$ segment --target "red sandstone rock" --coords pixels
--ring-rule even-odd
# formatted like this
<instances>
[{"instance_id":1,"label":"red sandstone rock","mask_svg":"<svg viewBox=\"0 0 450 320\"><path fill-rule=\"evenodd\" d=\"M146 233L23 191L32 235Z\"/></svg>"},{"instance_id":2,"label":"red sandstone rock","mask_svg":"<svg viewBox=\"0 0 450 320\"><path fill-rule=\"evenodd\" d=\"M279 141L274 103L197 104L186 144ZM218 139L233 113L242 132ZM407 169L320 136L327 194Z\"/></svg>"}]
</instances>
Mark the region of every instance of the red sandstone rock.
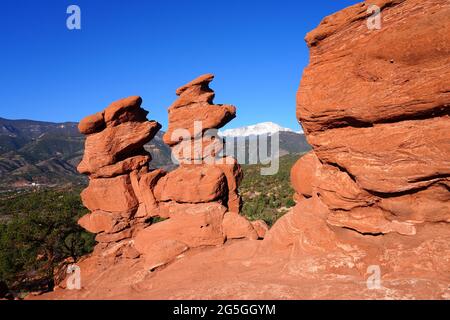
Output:
<instances>
[{"instance_id":1,"label":"red sandstone rock","mask_svg":"<svg viewBox=\"0 0 450 320\"><path fill-rule=\"evenodd\" d=\"M227 181L225 175L221 169L211 165L183 165L160 179L156 184L154 192L155 198L159 201L169 201L171 200L184 203L203 203L225 198L227 190Z\"/></svg>"},{"instance_id":2,"label":"red sandstone rock","mask_svg":"<svg viewBox=\"0 0 450 320\"><path fill-rule=\"evenodd\" d=\"M122 254L125 258L130 259L136 259L140 257L140 254L133 245L126 245L128 246L124 246L122 250Z\"/></svg>"},{"instance_id":3,"label":"red sandstone rock","mask_svg":"<svg viewBox=\"0 0 450 320\"><path fill-rule=\"evenodd\" d=\"M401 222L394 220L389 220L381 209L372 207L366 208L359 208L351 210L350 212L338 210L330 213L327 218L327 222L331 225L353 229L363 234L379 234L383 233L396 232L403 235L407 235L411 236L416 234L416 229L412 223L405 222Z\"/></svg>"},{"instance_id":4,"label":"red sandstone rock","mask_svg":"<svg viewBox=\"0 0 450 320\"><path fill-rule=\"evenodd\" d=\"M188 203L179 203L175 201L168 201L166 202L159 202L158 205L158 216L162 218L168 218L173 215L180 214L181 214L187 210L187 208L196 207L197 203L190 204Z\"/></svg>"},{"instance_id":5,"label":"red sandstone rock","mask_svg":"<svg viewBox=\"0 0 450 320\"><path fill-rule=\"evenodd\" d=\"M183 243L192 248L203 246L211 246L223 244L224 238L222 227L222 221L226 208L216 203L204 203L206 204L185 205L185 209L171 214L169 219L163 221L152 225L137 233L135 240L135 247L140 253L145 254L152 244L162 240L175 240Z\"/></svg>"},{"instance_id":6,"label":"red sandstone rock","mask_svg":"<svg viewBox=\"0 0 450 320\"><path fill-rule=\"evenodd\" d=\"M175 91L179 97L169 109L169 128L164 137L164 141L172 147L172 154L180 162L181 166L158 181L153 193L158 203L175 201L183 203L199 203L216 201L227 205L230 211L239 212L241 208L241 199L238 192L238 186L242 179L242 170L235 159L229 158L220 159L219 154L223 147L223 139L217 135L217 130L235 116L235 108L231 106L213 105L214 92L208 87L214 76L209 74L201 76ZM160 214L165 215L169 214L166 206L160 205Z\"/></svg>"},{"instance_id":7,"label":"red sandstone rock","mask_svg":"<svg viewBox=\"0 0 450 320\"><path fill-rule=\"evenodd\" d=\"M213 161L223 148L222 139L217 134L217 129L235 116L235 108L231 106L212 105L214 92L207 86L214 76L205 75L178 89L177 93L180 97L171 107L169 113L169 131L180 129L196 130L194 121L202 120L202 128L187 140L172 142L172 147L183 165L166 175L162 170L147 171L150 157L143 149L143 144L150 140L160 128L159 123L146 121L147 112L140 107L142 101L140 97L131 97L114 102L102 112L85 119L80 127L83 132L91 134L87 136L85 154L77 170L90 176L90 185L82 193L83 204L95 212L80 219L80 225L97 234L96 240L107 245L98 247L103 256L107 251L116 256L122 256L124 243L134 234L145 234L153 240L158 239L161 244L179 241L193 247L222 244L225 238L222 228L223 216L226 207L235 212L235 219L227 219L225 223L229 229L228 238L248 237L254 239L258 238L258 234L246 219L238 215L241 205L238 186L242 178L242 170L234 158L224 158L222 162L217 164ZM148 263L155 266L164 256L146 253L138 236L136 245L146 257ZM169 221L141 230L148 222L148 217L168 217ZM128 256L136 258L132 251ZM109 242L117 244L109 246Z\"/></svg>"},{"instance_id":8,"label":"red sandstone rock","mask_svg":"<svg viewBox=\"0 0 450 320\"><path fill-rule=\"evenodd\" d=\"M144 144L151 140L156 133L161 128L160 124L154 121L147 121L146 116L148 112L140 107L142 100L140 97L134 96L123 99L114 102L103 111L87 117L80 122L79 127L80 132L88 135L85 144L85 152L82 160L78 167L79 173L90 174L96 174L97 177L121 174L137 169L137 163L143 158L131 160L127 159L136 156L149 156L143 149Z\"/></svg>"},{"instance_id":9,"label":"red sandstone rock","mask_svg":"<svg viewBox=\"0 0 450 320\"><path fill-rule=\"evenodd\" d=\"M300 200L302 196L309 198L317 194L329 209L338 210L344 210L348 211L356 207L369 206L373 205L377 201L375 197L359 187L346 172L341 171L338 167L326 164L324 165L320 162L313 150L299 159L291 169L291 180L294 188L300 196L297 200Z\"/></svg>"},{"instance_id":10,"label":"red sandstone rock","mask_svg":"<svg viewBox=\"0 0 450 320\"><path fill-rule=\"evenodd\" d=\"M161 127L157 122L151 121L145 122L126 122L114 127L109 127L98 133L92 134L87 136L85 144L85 152L82 160L78 167L79 173L88 174L94 173L101 168L110 165L112 165L124 158L128 158L129 155L134 156L137 151L141 154L147 154L143 149L143 145L151 140Z\"/></svg>"},{"instance_id":11,"label":"red sandstone rock","mask_svg":"<svg viewBox=\"0 0 450 320\"><path fill-rule=\"evenodd\" d=\"M216 167L220 168L226 176L228 189L228 199L227 206L229 211L239 213L241 209L242 205L241 198L238 191L238 187L241 182L243 178L243 172L241 168L236 159L232 157L225 157L220 163L216 164Z\"/></svg>"},{"instance_id":12,"label":"red sandstone rock","mask_svg":"<svg viewBox=\"0 0 450 320\"><path fill-rule=\"evenodd\" d=\"M360 128L350 127L328 130L322 133L312 134L309 139L317 155L323 162L336 164L348 172L362 188L380 193L396 193L426 187L446 177L450 172L447 155L450 154L450 133L448 129L450 121L449 116L443 116L426 119L408 120L393 123L379 124L369 128Z\"/></svg>"},{"instance_id":13,"label":"red sandstone rock","mask_svg":"<svg viewBox=\"0 0 450 320\"><path fill-rule=\"evenodd\" d=\"M104 232L108 232L112 230L117 221L117 217L112 214L108 212L102 211L95 211L91 213L86 215L85 215L78 220L78 224L90 232L95 233Z\"/></svg>"},{"instance_id":14,"label":"red sandstone rock","mask_svg":"<svg viewBox=\"0 0 450 320\"><path fill-rule=\"evenodd\" d=\"M333 166L327 165L319 165L316 172L317 176L313 182L313 191L318 194L322 201L332 210L344 210L349 211L355 208L362 207L368 207L376 203L376 197L359 187L357 183L352 180L350 176L346 173Z\"/></svg>"},{"instance_id":15,"label":"red sandstone rock","mask_svg":"<svg viewBox=\"0 0 450 320\"><path fill-rule=\"evenodd\" d=\"M257 233L259 239L264 239L265 236L269 229L268 225L262 220L255 220L257 221L252 221L251 223L254 229Z\"/></svg>"},{"instance_id":16,"label":"red sandstone rock","mask_svg":"<svg viewBox=\"0 0 450 320\"><path fill-rule=\"evenodd\" d=\"M195 164L208 163L212 164L223 149L224 145L223 139L217 136L219 135L207 134L206 133L200 138L193 139L187 140L183 140L179 143L173 146L172 150L172 154L175 158L180 164Z\"/></svg>"},{"instance_id":17,"label":"red sandstone rock","mask_svg":"<svg viewBox=\"0 0 450 320\"><path fill-rule=\"evenodd\" d=\"M164 142L169 145L173 145L180 141L181 138L188 139L197 137L207 130L213 128L221 128L232 119L235 117L235 107L226 105L221 106L197 105L189 105L185 107L176 109L169 110L169 122L175 129L169 126L168 130L164 136ZM199 124L199 128L201 122L201 129L197 132L194 126L196 120Z\"/></svg>"},{"instance_id":18,"label":"red sandstone rock","mask_svg":"<svg viewBox=\"0 0 450 320\"><path fill-rule=\"evenodd\" d=\"M367 4L358 4L325 19L320 26L306 37L311 53L310 65L305 69L297 97L297 117L302 123L315 154L322 164L319 171L307 166L312 163L311 159L300 160L292 171L292 179L295 189L307 196L315 191L331 211L327 222L364 233L391 232L414 235L415 227L409 224L448 220L448 209L443 203L447 198L448 188L442 185L450 173L448 162L450 151L449 109L450 95L447 88L450 81L450 41L450 20L441 18L450 13L450 5L444 1L428 1L424 4L414 0L402 1L379 1L383 17L381 30L369 30L360 19L367 17ZM410 46L411 34L415 34L414 49ZM305 186L300 180L313 181ZM439 192L427 192L430 188Z\"/></svg>"},{"instance_id":19,"label":"red sandstone rock","mask_svg":"<svg viewBox=\"0 0 450 320\"><path fill-rule=\"evenodd\" d=\"M104 111L104 118L107 126L116 126L122 123L131 122L143 122L147 120L146 117L148 112L141 108L140 108L142 101L141 97L136 96L132 96L114 102L109 105Z\"/></svg>"},{"instance_id":20,"label":"red sandstone rock","mask_svg":"<svg viewBox=\"0 0 450 320\"><path fill-rule=\"evenodd\" d=\"M316 195L311 198L300 201L293 209L278 220L266 235L263 241L263 247L265 252L289 251L289 255L301 255L321 253L337 249L336 236L326 222L329 210L326 206Z\"/></svg>"},{"instance_id":21,"label":"red sandstone rock","mask_svg":"<svg viewBox=\"0 0 450 320\"><path fill-rule=\"evenodd\" d=\"M138 170L134 170L129 174L130 178L130 182L132 186L133 191L137 200L138 200L139 204L143 203L143 198L139 185L139 181L141 177L141 176Z\"/></svg>"},{"instance_id":22,"label":"red sandstone rock","mask_svg":"<svg viewBox=\"0 0 450 320\"><path fill-rule=\"evenodd\" d=\"M139 193L142 198L142 203L145 205L146 215L150 216L154 216L158 215L158 204L153 191L158 181L165 173L162 169L158 169L153 171L152 171L143 175L142 176L139 181Z\"/></svg>"},{"instance_id":23,"label":"red sandstone rock","mask_svg":"<svg viewBox=\"0 0 450 320\"><path fill-rule=\"evenodd\" d=\"M112 242L116 242L121 241L121 240L130 238L132 235L132 229L129 229L129 228L116 233L99 233L95 238L96 241L99 242L107 243Z\"/></svg>"},{"instance_id":24,"label":"red sandstone rock","mask_svg":"<svg viewBox=\"0 0 450 320\"><path fill-rule=\"evenodd\" d=\"M316 175L316 170L321 164L314 152L310 150L310 152L300 158L294 165L291 169L291 183L295 191L299 194L309 197L311 197L313 193L313 186Z\"/></svg>"},{"instance_id":25,"label":"red sandstone rock","mask_svg":"<svg viewBox=\"0 0 450 320\"><path fill-rule=\"evenodd\" d=\"M104 112L99 112L92 115L86 117L81 120L78 125L78 128L81 134L91 134L97 132L98 132L104 129L106 125L104 119Z\"/></svg>"},{"instance_id":26,"label":"red sandstone rock","mask_svg":"<svg viewBox=\"0 0 450 320\"><path fill-rule=\"evenodd\" d=\"M178 99L169 109L169 127L163 138L165 143L172 146L178 143L183 136L185 140L190 140L202 134L207 130L212 129L219 129L235 117L236 110L234 106L228 105L215 105L211 103L214 97L214 92L210 89L208 85L213 79L213 75L208 74L201 76L182 87L177 90ZM195 121L200 123L201 127L197 133L195 129Z\"/></svg>"},{"instance_id":27,"label":"red sandstone rock","mask_svg":"<svg viewBox=\"0 0 450 320\"><path fill-rule=\"evenodd\" d=\"M84 205L91 211L100 210L111 212L128 212L137 209L138 202L133 192L129 176L127 175L122 175L117 177L108 179L103 178L101 179L91 179L87 188L80 194Z\"/></svg>"},{"instance_id":28,"label":"red sandstone rock","mask_svg":"<svg viewBox=\"0 0 450 320\"><path fill-rule=\"evenodd\" d=\"M406 194L395 197L382 198L378 204L380 208L395 215L400 221L428 222L450 222L450 194L448 191L448 186L437 183L426 189L410 194Z\"/></svg>"},{"instance_id":29,"label":"red sandstone rock","mask_svg":"<svg viewBox=\"0 0 450 320\"><path fill-rule=\"evenodd\" d=\"M150 155L140 155L131 157L111 165L106 166L99 169L95 172L91 174L91 177L96 178L108 178L127 173L129 173L135 170L138 170L143 167L146 166L151 159Z\"/></svg>"},{"instance_id":30,"label":"red sandstone rock","mask_svg":"<svg viewBox=\"0 0 450 320\"><path fill-rule=\"evenodd\" d=\"M421 2L409 1L382 1L396 5L386 7L382 14L382 29L369 31L364 20L359 20L367 16L368 3L359 4L324 19L320 26L305 38L311 48L310 64L304 71L297 97L298 101L297 114L308 133L333 127L354 126L369 126L374 123L388 122L427 117L445 112L449 97L448 86L450 79L448 68L450 60L450 23L448 19L449 7L445 0L427 1L425 10L418 10ZM411 34L414 34L414 48L411 47Z\"/></svg>"},{"instance_id":31,"label":"red sandstone rock","mask_svg":"<svg viewBox=\"0 0 450 320\"><path fill-rule=\"evenodd\" d=\"M198 203L179 203L175 201L168 201L166 202L159 202L158 205L158 210L157 212L159 217L164 218L168 218L172 216L181 215L188 210L195 210L196 207L198 207ZM209 202L212 204L219 205L219 203L215 202Z\"/></svg>"},{"instance_id":32,"label":"red sandstone rock","mask_svg":"<svg viewBox=\"0 0 450 320\"><path fill-rule=\"evenodd\" d=\"M178 103L178 105L183 106L192 102L192 101L197 102L205 102L212 103L214 96L213 91L209 88L209 84L214 78L214 74L206 74L201 76L200 76L183 86L176 90L176 95L185 97L189 90L196 89L204 95L202 95L196 92L189 96L189 100L188 98L186 104ZM177 101L181 101L181 97L177 100Z\"/></svg>"},{"instance_id":33,"label":"red sandstone rock","mask_svg":"<svg viewBox=\"0 0 450 320\"><path fill-rule=\"evenodd\" d=\"M146 207L144 203L140 203L136 212L134 215L134 217L139 219L140 218L146 218L148 215Z\"/></svg>"},{"instance_id":34,"label":"red sandstone rock","mask_svg":"<svg viewBox=\"0 0 450 320\"><path fill-rule=\"evenodd\" d=\"M227 212L224 217L223 222L223 231L228 239L238 239L245 238L249 239L254 240L258 239L258 234L251 223L244 217L235 212Z\"/></svg>"},{"instance_id":35,"label":"red sandstone rock","mask_svg":"<svg viewBox=\"0 0 450 320\"><path fill-rule=\"evenodd\" d=\"M187 245L179 241L173 240L161 240L156 242L145 248L145 268L148 270L153 270L170 262L174 260L178 256L189 249Z\"/></svg>"}]
</instances>

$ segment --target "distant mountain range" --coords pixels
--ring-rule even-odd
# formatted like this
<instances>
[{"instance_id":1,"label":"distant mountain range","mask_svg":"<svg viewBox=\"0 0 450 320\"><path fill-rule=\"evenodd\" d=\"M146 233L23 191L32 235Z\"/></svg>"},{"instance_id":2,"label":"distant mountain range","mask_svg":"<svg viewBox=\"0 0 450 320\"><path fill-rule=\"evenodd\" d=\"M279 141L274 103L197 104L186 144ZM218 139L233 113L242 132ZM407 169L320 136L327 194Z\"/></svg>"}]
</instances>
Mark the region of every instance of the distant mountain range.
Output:
<instances>
[{"instance_id":1,"label":"distant mountain range","mask_svg":"<svg viewBox=\"0 0 450 320\"><path fill-rule=\"evenodd\" d=\"M76 167L81 159L84 146L84 137L78 131L76 122L55 123L29 120L11 120L0 118L0 189L11 189L23 187L32 184L58 185L71 184L84 184L88 180L76 171ZM303 134L297 133L290 129L283 128L273 123L263 123L252 126L222 131L223 136L227 139L234 137L244 137L248 141L259 134L280 132L280 155L301 153L310 149ZM153 159L150 166L168 168L173 167L170 155L170 148L162 142L164 132L160 131L152 141L144 147L150 152ZM228 150L228 154L236 153Z\"/></svg>"},{"instance_id":2,"label":"distant mountain range","mask_svg":"<svg viewBox=\"0 0 450 320\"><path fill-rule=\"evenodd\" d=\"M272 140L274 137L275 133L278 133L279 141L279 147L278 152L280 157L289 154L299 154L310 150L311 148L307 142L302 130L297 132L289 128L286 128L272 122L264 122L257 124L234 129L220 130L219 135L225 138L227 141L234 140L233 149L229 148L226 149L225 153L233 156L239 160L242 163L241 157L245 154L245 163L249 163L250 155L249 157L250 147L252 144L257 146L256 150L252 152L256 152L255 159L261 160L261 157L272 156L271 152ZM266 150L260 148L261 143L267 143L267 153L260 155L260 151ZM241 151L240 156L238 156L238 151ZM261 139L263 136L267 140ZM240 140L242 144L238 144Z\"/></svg>"},{"instance_id":3,"label":"distant mountain range","mask_svg":"<svg viewBox=\"0 0 450 320\"><path fill-rule=\"evenodd\" d=\"M11 120L0 118L0 188L5 189L23 187L33 183L49 185L78 184L84 184L87 180L75 170L82 157L84 148L84 135L78 133L77 122L56 123L26 120ZM155 138L144 147L152 154L152 166L161 167L170 163L170 148L162 142L163 132L159 132Z\"/></svg>"},{"instance_id":4,"label":"distant mountain range","mask_svg":"<svg viewBox=\"0 0 450 320\"><path fill-rule=\"evenodd\" d=\"M264 123L259 123L255 125L252 125L234 129L220 130L219 133L222 137L243 137L256 136L264 134L273 134L277 132L290 132L294 133L303 134L303 131L296 132L292 129L283 127L275 123L271 122L262 122Z\"/></svg>"}]
</instances>

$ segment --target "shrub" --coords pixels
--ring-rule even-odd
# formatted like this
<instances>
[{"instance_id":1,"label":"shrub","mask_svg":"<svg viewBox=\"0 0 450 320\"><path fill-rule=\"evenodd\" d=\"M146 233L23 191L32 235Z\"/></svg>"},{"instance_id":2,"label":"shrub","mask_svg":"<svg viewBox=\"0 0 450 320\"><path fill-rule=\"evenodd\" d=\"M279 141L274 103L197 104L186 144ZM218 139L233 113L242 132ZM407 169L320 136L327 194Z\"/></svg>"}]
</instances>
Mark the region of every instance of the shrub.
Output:
<instances>
[{"instance_id":1,"label":"shrub","mask_svg":"<svg viewBox=\"0 0 450 320\"><path fill-rule=\"evenodd\" d=\"M53 290L54 269L69 257L76 261L83 255L91 251L95 242L92 235L84 231L77 223L78 218L86 212L79 197L79 191L39 191L24 196L20 196L6 200L2 200L2 211L6 208L13 208L12 216L7 223L0 224L0 281L6 282L9 287L17 291L36 290Z\"/></svg>"}]
</instances>

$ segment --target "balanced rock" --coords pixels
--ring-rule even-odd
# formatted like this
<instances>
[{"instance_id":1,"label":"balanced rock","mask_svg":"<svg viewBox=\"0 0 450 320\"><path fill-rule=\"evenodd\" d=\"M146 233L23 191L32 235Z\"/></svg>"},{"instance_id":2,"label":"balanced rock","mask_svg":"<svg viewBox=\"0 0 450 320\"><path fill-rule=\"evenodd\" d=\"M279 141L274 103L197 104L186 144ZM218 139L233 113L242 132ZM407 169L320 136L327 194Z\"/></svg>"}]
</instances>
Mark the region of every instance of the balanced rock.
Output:
<instances>
[{"instance_id":1,"label":"balanced rock","mask_svg":"<svg viewBox=\"0 0 450 320\"><path fill-rule=\"evenodd\" d=\"M124 240L131 238L134 232L142 228L147 216L147 208L143 203L147 200L153 186L149 184L143 191L139 185L139 179L147 183L148 179L140 179L148 174L148 164L152 157L143 148L144 144L151 140L160 128L161 124L146 119L147 111L141 108L142 98L134 96L114 102L104 110L83 119L79 125L80 132L86 134L85 150L83 158L78 167L79 172L89 175L89 186L81 192L82 203L92 212L79 219L78 223L87 230L97 234L96 239L100 244L94 250L103 256L107 253L116 254L116 248L121 247ZM129 256L132 257L136 255L130 249Z\"/></svg>"},{"instance_id":2,"label":"balanced rock","mask_svg":"<svg viewBox=\"0 0 450 320\"><path fill-rule=\"evenodd\" d=\"M124 159L138 155L149 155L143 148L144 144L150 141L160 128L160 125L156 122L134 122L124 123L114 127L108 127L100 132L86 136L85 152L82 160L78 167L79 172L85 174L91 174L97 172L104 167L114 165ZM118 172L122 174L127 172Z\"/></svg>"},{"instance_id":3,"label":"balanced rock","mask_svg":"<svg viewBox=\"0 0 450 320\"><path fill-rule=\"evenodd\" d=\"M115 126L123 123L130 122L143 122L147 121L146 115L147 117L148 112L141 108L142 99L138 96L132 96L114 102L104 110L104 117L106 125L109 127Z\"/></svg>"},{"instance_id":4,"label":"balanced rock","mask_svg":"<svg viewBox=\"0 0 450 320\"><path fill-rule=\"evenodd\" d=\"M86 134L85 151L77 171L89 175L89 185L81 194L83 204L92 212L79 219L79 224L87 230L96 234L97 245L92 256L108 260L113 265L128 258L142 264L146 270L152 270L172 262L186 251L194 248L220 246L228 239L262 239L269 228L263 221L251 222L240 215L241 201L238 188L243 176L242 170L235 158L222 156L223 141L216 131L235 116L235 107L227 105L213 105L214 92L208 87L213 75L204 75L177 90L178 98L169 109L169 127L163 140L171 146L175 160L179 163L179 167L168 173L161 169L150 170L148 164L152 157L144 150L144 144L150 141L161 127L159 123L146 120L147 112L141 108L142 98L134 96L114 102L104 110L82 120L79 126L80 132Z\"/></svg>"},{"instance_id":5,"label":"balanced rock","mask_svg":"<svg viewBox=\"0 0 450 320\"><path fill-rule=\"evenodd\" d=\"M240 213L241 205L241 198L238 192L238 187L242 179L242 170L236 160L231 157L223 157L221 153L223 146L223 139L217 134L217 130L235 117L235 107L228 105L213 105L214 93L209 87L209 83L213 80L214 76L210 74L205 74L179 88L176 92L179 97L169 108L169 127L164 137L164 141L171 146L174 157L180 163L180 167L161 179L155 187L155 196L158 201L176 201L184 203L199 203L216 201L225 205L231 211Z\"/></svg>"},{"instance_id":6,"label":"balanced rock","mask_svg":"<svg viewBox=\"0 0 450 320\"><path fill-rule=\"evenodd\" d=\"M219 129L231 120L236 116L236 107L229 105L216 105L212 104L214 93L209 87L209 83L213 80L214 76L211 74L201 76L180 88L176 92L179 97L172 105L169 109L169 124L167 132L164 134L163 139L165 143L171 146L177 144L181 138L193 138L201 136L204 132L210 129ZM195 126L198 122L198 128Z\"/></svg>"},{"instance_id":7,"label":"balanced rock","mask_svg":"<svg viewBox=\"0 0 450 320\"><path fill-rule=\"evenodd\" d=\"M221 155L224 140L216 133L218 129L236 116L234 106L213 104L214 92L208 87L214 76L208 74L200 77L181 87L176 92L179 97L169 108L169 127L164 136L164 141L171 146L173 158L179 163L179 167L166 174L160 174L154 171L139 178L132 174L132 183L139 186L136 193L140 203L144 203L148 217L166 218L166 220L150 225L137 233L135 239L136 248L145 259L147 268L151 269L167 263L186 250L203 246L215 246L223 244L226 239L239 239L243 238L256 239L265 236L262 230L259 235L252 223L239 214L241 207L241 198L237 189L243 177L240 165L234 158ZM141 204L135 216L143 217Z\"/></svg>"},{"instance_id":8,"label":"balanced rock","mask_svg":"<svg viewBox=\"0 0 450 320\"><path fill-rule=\"evenodd\" d=\"M81 120L78 125L79 132L83 134L90 134L101 131L105 128L106 125L104 119L104 112L99 112L92 115L86 117Z\"/></svg>"}]
</instances>

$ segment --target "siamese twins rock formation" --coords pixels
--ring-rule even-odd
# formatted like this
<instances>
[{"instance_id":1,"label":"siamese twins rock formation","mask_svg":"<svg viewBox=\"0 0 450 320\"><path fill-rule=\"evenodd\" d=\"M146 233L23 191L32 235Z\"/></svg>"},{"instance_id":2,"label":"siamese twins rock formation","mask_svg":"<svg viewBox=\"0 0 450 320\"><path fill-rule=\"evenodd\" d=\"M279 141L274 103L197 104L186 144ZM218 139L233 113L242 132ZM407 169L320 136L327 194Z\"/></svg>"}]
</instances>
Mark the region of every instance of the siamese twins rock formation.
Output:
<instances>
[{"instance_id":1,"label":"siamese twins rock formation","mask_svg":"<svg viewBox=\"0 0 450 320\"><path fill-rule=\"evenodd\" d=\"M381 8L382 28L373 30L367 28L368 3L357 4L324 19L319 26L305 37L311 54L310 64L304 71L297 97L297 118L302 124L313 151L302 157L292 168L291 179L295 192L296 207L277 221L261 241L240 240L223 243L226 238L255 238L256 223L252 225L237 213L241 202L237 190L242 175L239 166L232 161L209 164L202 163L219 154L214 130L234 117L235 107L212 105L213 93L208 87L211 75L201 77L176 91L180 98L169 108L169 128L164 139L174 150L180 163L179 168L167 174L159 170L147 171L149 156L143 152L142 145L152 137L159 128L158 123L146 121L139 98L131 98L114 103L103 112L87 118L80 125L80 130L87 134L86 153L79 170L90 175L90 185L83 193L83 202L93 212L80 220L80 224L97 234L97 253L106 257L106 253L131 257L142 255L144 259L121 259L117 264L105 263L105 258L95 254L80 263L87 290L79 292L66 292L55 297L81 298L266 299L332 298L423 299L450 299L450 39L450 3L446 0L377 0L370 2ZM142 273L143 267L152 268L197 245L204 247L188 251L185 257L154 273ZM367 285L371 270L379 270L379 287ZM153 216L170 217L165 221L147 226ZM194 124L195 119L203 122L200 128Z\"/></svg>"},{"instance_id":2,"label":"siamese twins rock formation","mask_svg":"<svg viewBox=\"0 0 450 320\"><path fill-rule=\"evenodd\" d=\"M144 144L150 141L161 127L157 122L146 120L147 112L141 108L141 97L131 97L114 102L102 112L87 117L80 122L79 131L87 135L84 156L78 168L79 172L90 176L89 186L82 192L83 203L92 212L80 219L79 224L89 231L97 234L96 239L99 243L95 251L101 255L112 255L128 258L136 258L142 255L146 262L146 268L153 269L169 262L190 248L221 245L228 239L239 238L257 239L264 236L264 228L254 228L251 222L239 215L241 200L237 189L242 177L242 170L234 158L220 156L222 142L216 131L236 116L235 106L213 104L214 93L208 86L214 75L204 75L177 90L178 98L169 109L169 127L163 139L173 149L174 158L179 164L178 168L168 173L160 169L149 170L148 166L151 156L143 148ZM156 219L167 219L156 224ZM260 226L262 222L257 222L254 226Z\"/></svg>"}]
</instances>

